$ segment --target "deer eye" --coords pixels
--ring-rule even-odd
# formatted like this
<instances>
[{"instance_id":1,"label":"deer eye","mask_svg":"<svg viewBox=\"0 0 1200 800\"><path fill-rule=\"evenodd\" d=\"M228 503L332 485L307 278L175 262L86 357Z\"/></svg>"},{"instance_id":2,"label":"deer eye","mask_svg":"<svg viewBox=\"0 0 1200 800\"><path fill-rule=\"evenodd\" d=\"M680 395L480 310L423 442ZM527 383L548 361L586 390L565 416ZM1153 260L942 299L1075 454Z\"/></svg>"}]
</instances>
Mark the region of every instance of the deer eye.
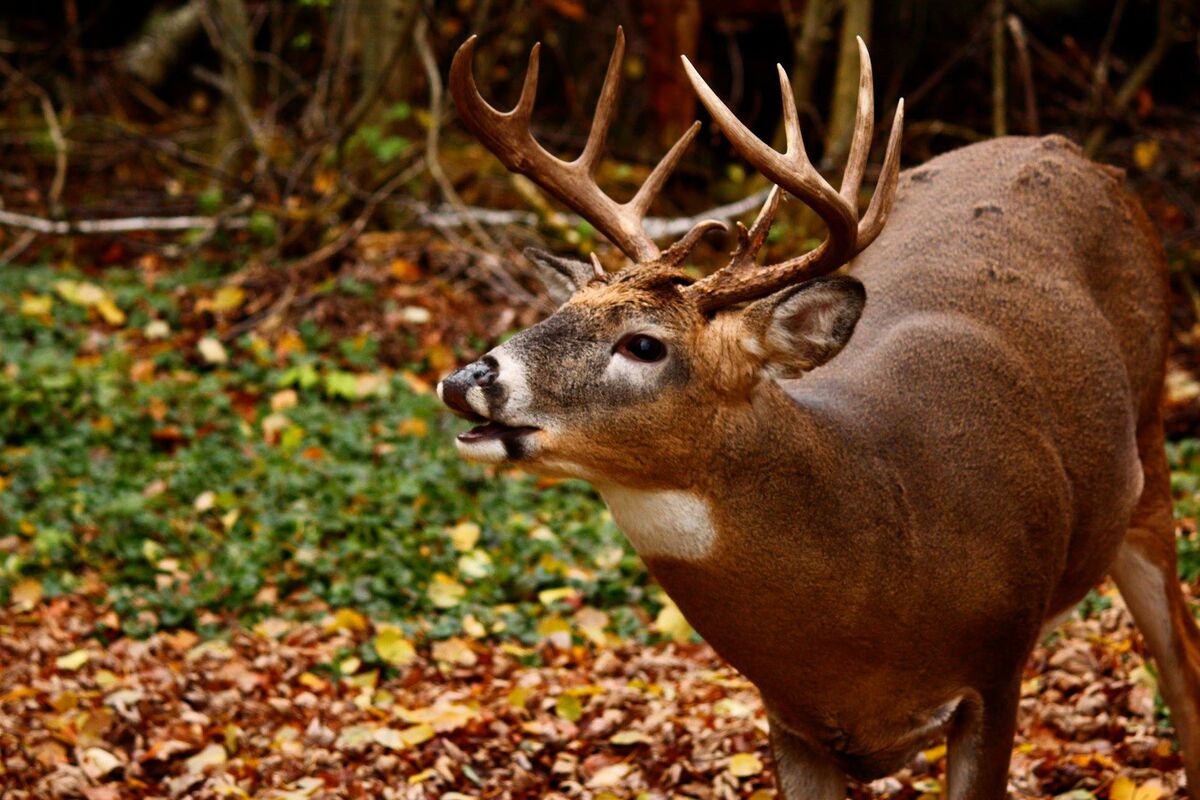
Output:
<instances>
[{"instance_id":1,"label":"deer eye","mask_svg":"<svg viewBox=\"0 0 1200 800\"><path fill-rule=\"evenodd\" d=\"M623 355L638 361L650 363L661 360L666 354L666 347L664 343L654 337L644 334L633 334L622 338L617 344L615 350Z\"/></svg>"}]
</instances>

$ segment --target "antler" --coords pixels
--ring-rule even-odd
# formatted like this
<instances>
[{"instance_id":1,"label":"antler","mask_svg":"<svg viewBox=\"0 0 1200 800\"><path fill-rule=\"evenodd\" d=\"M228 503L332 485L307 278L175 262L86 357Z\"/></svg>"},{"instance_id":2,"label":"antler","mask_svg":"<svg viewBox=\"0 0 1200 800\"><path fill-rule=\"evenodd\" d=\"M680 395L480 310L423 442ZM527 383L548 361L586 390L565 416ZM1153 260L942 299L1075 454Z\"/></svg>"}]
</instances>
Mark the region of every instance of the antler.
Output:
<instances>
[{"instance_id":1,"label":"antler","mask_svg":"<svg viewBox=\"0 0 1200 800\"><path fill-rule=\"evenodd\" d=\"M903 119L903 100L898 106L889 139L881 175L865 217L859 222L857 197L869 153L873 129L873 92L872 71L866 46L859 37L860 77L856 123L840 193L834 190L814 168L806 155L791 84L782 66L777 66L782 94L787 147L782 155L753 134L721 101L684 56L682 60L690 82L719 128L746 160L776 184L749 231L738 223L738 244L729 265L685 289L705 312L763 297L796 282L832 272L866 248L882 230L895 197L899 167L899 145ZM817 248L801 256L769 266L756 267L754 259L769 230L782 188L809 206L827 223L828 236Z\"/></svg>"},{"instance_id":2,"label":"antler","mask_svg":"<svg viewBox=\"0 0 1200 800\"><path fill-rule=\"evenodd\" d=\"M551 155L533 138L529 127L537 86L540 43L533 46L521 95L516 105L510 112L500 112L482 99L475 82L472 67L476 36L470 37L455 54L450 71L450 90L463 122L508 169L525 175L556 198L588 220L636 263L658 261L661 252L644 230L643 217L700 127L697 121L686 131L653 170L632 199L625 203L617 203L600 189L594 178L615 107L624 48L624 31L618 27L616 42L597 105L590 133L582 153L573 161L568 162ZM699 238L690 234L681 241L694 245ZM682 258L674 247L671 256Z\"/></svg>"}]
</instances>

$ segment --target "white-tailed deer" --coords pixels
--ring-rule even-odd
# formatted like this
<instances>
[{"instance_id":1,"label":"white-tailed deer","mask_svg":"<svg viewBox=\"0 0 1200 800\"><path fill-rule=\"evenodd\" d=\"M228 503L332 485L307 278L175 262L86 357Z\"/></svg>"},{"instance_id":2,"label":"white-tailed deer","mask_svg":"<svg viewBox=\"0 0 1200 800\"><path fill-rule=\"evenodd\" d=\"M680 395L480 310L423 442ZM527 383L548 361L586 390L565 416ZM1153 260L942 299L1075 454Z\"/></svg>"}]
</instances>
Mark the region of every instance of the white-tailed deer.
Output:
<instances>
[{"instance_id":1,"label":"white-tailed deer","mask_svg":"<svg viewBox=\"0 0 1200 800\"><path fill-rule=\"evenodd\" d=\"M517 108L502 114L481 100L472 76L473 38L455 56L449 83L464 124L511 169L523 173L596 226L634 262L618 272L546 254L533 254L565 301L555 314L445 378L438 391L449 408L482 424L457 438L463 457L592 481L648 567L707 641L759 688L767 711L780 788L787 798L842 798L847 775L866 781L892 772L933 739L948 736L948 797L1004 797L1023 665L1047 625L1073 607L1106 572L1114 577L1156 660L1195 798L1200 788L1200 637L1177 581L1171 504L1160 411L1168 326L1167 270L1155 233L1115 170L1089 162L1064 138L1004 138L965 147L898 175L901 112L896 114L878 186L860 222L857 201L872 136L872 70L862 47L858 124L840 192L824 181L805 156L789 83L780 69L788 151L779 154L746 130L686 61L687 74L714 121L742 155L778 187L723 269L696 281L680 266L708 225L701 225L662 253L642 228L642 217L696 129L689 130L627 204L601 192L592 178L614 110L622 52L619 34L590 135L580 158L565 162L542 150L529 131L537 74L536 47ZM766 267L754 261L783 191L815 209L829 230L814 251ZM849 275L826 276L849 262Z\"/></svg>"}]
</instances>

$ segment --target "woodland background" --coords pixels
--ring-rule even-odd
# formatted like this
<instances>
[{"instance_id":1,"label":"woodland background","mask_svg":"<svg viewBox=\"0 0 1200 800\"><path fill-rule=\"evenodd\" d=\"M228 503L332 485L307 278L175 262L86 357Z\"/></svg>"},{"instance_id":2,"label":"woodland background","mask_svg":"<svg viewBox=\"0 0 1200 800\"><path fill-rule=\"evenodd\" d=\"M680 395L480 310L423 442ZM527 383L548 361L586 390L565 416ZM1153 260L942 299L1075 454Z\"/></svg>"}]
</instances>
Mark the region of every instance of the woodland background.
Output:
<instances>
[{"instance_id":1,"label":"woodland background","mask_svg":"<svg viewBox=\"0 0 1200 800\"><path fill-rule=\"evenodd\" d=\"M839 175L856 83L855 33L870 44L881 128L905 96L904 165L992 135L1062 133L1126 172L1165 240L1176 298L1168 399L1182 578L1191 590L1200 576L1197 339L1200 334L1200 12L1184 0L900 0L445 1L387 0L49 0L0 10L0 797L415 797L772 797L763 712L751 688L707 650L648 576L587 486L461 464L451 443L461 424L440 410L431 383L549 310L519 251L528 244L620 262L593 230L508 173L461 129L443 88L451 55L469 33L480 34L475 70L485 96L503 108L515 100L531 43L544 42L536 135L559 154L580 150L618 24L628 33L623 92L600 182L615 193L630 192L685 125L703 116L677 64L685 52L744 120L769 139L780 125L775 61L791 70L811 156ZM1107 583L1030 660L1012 776L1016 796L1150 800L1183 793L1170 720L1120 598ZM719 207L745 219L766 187L707 124L654 210L665 225ZM900 776L853 789L854 797L936 798L940 792L945 748L931 748ZM774 255L809 247L822 232L811 217L789 208L769 239ZM721 262L718 245L694 258L701 271Z\"/></svg>"}]
</instances>

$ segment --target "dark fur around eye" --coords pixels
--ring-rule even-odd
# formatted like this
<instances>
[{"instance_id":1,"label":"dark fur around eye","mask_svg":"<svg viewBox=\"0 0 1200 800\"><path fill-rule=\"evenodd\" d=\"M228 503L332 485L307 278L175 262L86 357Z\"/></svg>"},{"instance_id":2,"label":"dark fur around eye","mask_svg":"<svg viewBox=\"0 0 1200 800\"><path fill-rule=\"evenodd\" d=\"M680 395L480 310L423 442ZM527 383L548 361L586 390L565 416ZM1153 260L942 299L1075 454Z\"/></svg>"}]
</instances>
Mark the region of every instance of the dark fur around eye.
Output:
<instances>
[{"instance_id":1,"label":"dark fur around eye","mask_svg":"<svg viewBox=\"0 0 1200 800\"><path fill-rule=\"evenodd\" d=\"M616 344L615 351L636 361L650 363L659 361L666 356L666 347L664 343L657 339L646 334L632 334L624 337Z\"/></svg>"}]
</instances>

